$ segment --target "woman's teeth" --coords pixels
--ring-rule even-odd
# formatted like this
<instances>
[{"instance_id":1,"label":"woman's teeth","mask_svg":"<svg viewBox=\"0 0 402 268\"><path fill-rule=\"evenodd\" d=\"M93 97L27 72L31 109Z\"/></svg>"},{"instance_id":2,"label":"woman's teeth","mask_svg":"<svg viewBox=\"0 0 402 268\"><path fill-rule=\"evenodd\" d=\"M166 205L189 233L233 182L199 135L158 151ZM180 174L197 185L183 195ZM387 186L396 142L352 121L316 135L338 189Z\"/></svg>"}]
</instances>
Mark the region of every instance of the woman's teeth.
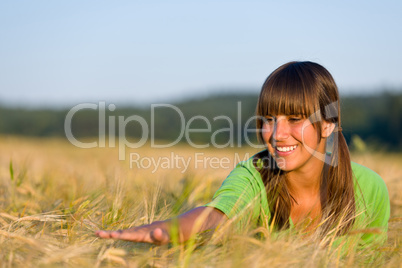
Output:
<instances>
[{"instance_id":1,"label":"woman's teeth","mask_svg":"<svg viewBox=\"0 0 402 268\"><path fill-rule=\"evenodd\" d=\"M296 149L297 145L293 145L295 146L283 147L276 147L277 150L281 152L285 152L292 151L295 149Z\"/></svg>"}]
</instances>

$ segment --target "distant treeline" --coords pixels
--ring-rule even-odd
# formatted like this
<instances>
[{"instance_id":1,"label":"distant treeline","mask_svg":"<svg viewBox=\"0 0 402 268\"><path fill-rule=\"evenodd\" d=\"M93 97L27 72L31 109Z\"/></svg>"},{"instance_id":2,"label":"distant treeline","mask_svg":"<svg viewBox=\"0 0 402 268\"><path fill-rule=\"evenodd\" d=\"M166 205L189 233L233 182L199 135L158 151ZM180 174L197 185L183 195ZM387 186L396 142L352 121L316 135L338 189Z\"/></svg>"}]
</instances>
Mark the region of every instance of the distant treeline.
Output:
<instances>
[{"instance_id":1,"label":"distant treeline","mask_svg":"<svg viewBox=\"0 0 402 268\"><path fill-rule=\"evenodd\" d=\"M251 118L254 114L258 95L231 95L227 94L211 96L173 103L169 105L156 104L145 107L123 107L109 103L100 103L84 104L63 110L51 109L32 109L0 107L0 134L46 137L56 136L66 137L65 127L71 128L71 134L78 140L85 138L89 140L98 141L99 135L113 136L124 135L133 143L139 142L142 138L148 141L152 138L161 144L167 144L172 141L191 142L198 145L203 145L215 143L223 147L230 146L236 146L250 142L256 143L255 133L251 131L244 133L245 129L253 130L255 126L255 120ZM402 93L382 93L377 95L357 96L345 96L341 101L343 133L348 141L356 134L371 147L392 150L402 150Z\"/></svg>"}]
</instances>

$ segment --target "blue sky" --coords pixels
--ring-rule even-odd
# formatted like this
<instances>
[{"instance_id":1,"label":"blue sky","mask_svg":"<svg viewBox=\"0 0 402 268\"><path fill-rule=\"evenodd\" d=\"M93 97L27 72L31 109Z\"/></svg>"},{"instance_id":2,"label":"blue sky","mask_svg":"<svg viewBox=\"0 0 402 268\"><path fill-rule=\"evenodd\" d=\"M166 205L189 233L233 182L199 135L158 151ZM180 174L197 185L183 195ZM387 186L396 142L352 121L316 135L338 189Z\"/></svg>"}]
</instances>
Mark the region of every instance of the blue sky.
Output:
<instances>
[{"instance_id":1,"label":"blue sky","mask_svg":"<svg viewBox=\"0 0 402 268\"><path fill-rule=\"evenodd\" d=\"M168 101L222 91L257 92L268 74L281 64L291 60L312 60L324 65L333 74L342 94L370 92L383 87L402 88L402 15L402 1L345 1L109 1L0 1L0 103L7 104L66 106L84 102L97 102L145 104Z\"/></svg>"}]
</instances>

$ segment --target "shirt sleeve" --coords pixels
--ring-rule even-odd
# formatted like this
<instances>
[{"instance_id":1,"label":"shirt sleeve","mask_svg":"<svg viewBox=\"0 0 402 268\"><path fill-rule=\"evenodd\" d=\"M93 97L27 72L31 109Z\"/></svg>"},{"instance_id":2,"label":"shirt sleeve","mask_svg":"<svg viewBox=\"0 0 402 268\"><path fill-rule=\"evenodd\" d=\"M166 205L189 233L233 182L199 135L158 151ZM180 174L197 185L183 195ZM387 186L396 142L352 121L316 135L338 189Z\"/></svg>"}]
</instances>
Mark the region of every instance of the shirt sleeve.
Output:
<instances>
[{"instance_id":1,"label":"shirt sleeve","mask_svg":"<svg viewBox=\"0 0 402 268\"><path fill-rule=\"evenodd\" d=\"M261 202L266 202L266 191L258 171L254 167L250 166L252 161L247 161L248 163L244 162L240 162L224 181L221 186L214 195L213 200L205 206L213 207L220 210L231 219L238 221L238 227L243 228L248 224L256 225L260 216L262 207Z\"/></svg>"},{"instance_id":2,"label":"shirt sleeve","mask_svg":"<svg viewBox=\"0 0 402 268\"><path fill-rule=\"evenodd\" d=\"M390 217L390 201L387 187L382 178L375 172L365 167L361 166L360 165L359 170L355 171L355 176L359 177L358 182L358 187L357 191L361 191L357 201L357 202L361 204L359 207L365 212L366 217L364 217L364 221L361 226L368 231L364 232L359 243L361 247L367 247L372 246L376 247L381 246L387 241L388 222Z\"/></svg>"},{"instance_id":3,"label":"shirt sleeve","mask_svg":"<svg viewBox=\"0 0 402 268\"><path fill-rule=\"evenodd\" d=\"M377 190L373 196L372 203L371 205L372 209L370 212L371 220L367 227L370 228L379 228L380 234L367 233L363 234L362 239L362 246L373 244L379 246L383 245L387 239L388 223L390 216L390 201L388 192L387 188L381 178L381 182L378 185Z\"/></svg>"}]
</instances>

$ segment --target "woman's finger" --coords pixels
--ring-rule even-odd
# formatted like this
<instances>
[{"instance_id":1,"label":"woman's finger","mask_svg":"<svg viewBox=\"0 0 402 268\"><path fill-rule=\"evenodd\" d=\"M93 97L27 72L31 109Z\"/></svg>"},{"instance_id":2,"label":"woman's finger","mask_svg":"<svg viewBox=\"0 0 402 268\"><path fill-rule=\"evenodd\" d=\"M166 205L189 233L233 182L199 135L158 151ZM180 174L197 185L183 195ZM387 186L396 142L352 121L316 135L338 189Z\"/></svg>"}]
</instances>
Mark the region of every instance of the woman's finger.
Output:
<instances>
[{"instance_id":1,"label":"woman's finger","mask_svg":"<svg viewBox=\"0 0 402 268\"><path fill-rule=\"evenodd\" d=\"M100 230L99 230L95 232L95 235L101 238L111 238L110 233L111 232Z\"/></svg>"},{"instance_id":2,"label":"woman's finger","mask_svg":"<svg viewBox=\"0 0 402 268\"><path fill-rule=\"evenodd\" d=\"M160 244L165 244L169 243L169 235L165 231L160 228L156 228L150 232L150 237L153 243Z\"/></svg>"}]
</instances>

